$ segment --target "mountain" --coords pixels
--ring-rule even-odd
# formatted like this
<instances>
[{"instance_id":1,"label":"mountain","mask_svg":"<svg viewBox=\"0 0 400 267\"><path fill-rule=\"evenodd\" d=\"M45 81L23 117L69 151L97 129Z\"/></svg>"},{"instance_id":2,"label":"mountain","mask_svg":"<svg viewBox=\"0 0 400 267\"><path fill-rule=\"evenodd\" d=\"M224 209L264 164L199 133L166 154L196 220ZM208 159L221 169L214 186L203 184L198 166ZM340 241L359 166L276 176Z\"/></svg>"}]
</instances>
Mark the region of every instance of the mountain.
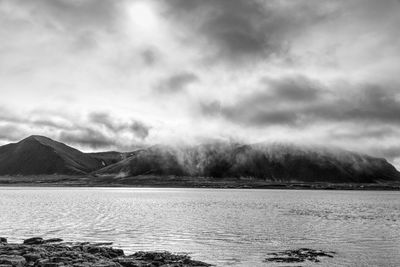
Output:
<instances>
[{"instance_id":1,"label":"mountain","mask_svg":"<svg viewBox=\"0 0 400 267\"><path fill-rule=\"evenodd\" d=\"M179 162L177 153L178 151L168 147L160 146L156 146L146 149L142 149L131 153L131 156L117 163L107 166L93 173L96 174L116 174L120 176L131 176L151 174L160 175L174 175L179 176L188 175L183 166L183 162Z\"/></svg>"},{"instance_id":2,"label":"mountain","mask_svg":"<svg viewBox=\"0 0 400 267\"><path fill-rule=\"evenodd\" d=\"M108 152L103 152L87 153L85 154L97 160L101 163L102 167L119 162L120 161L124 159L123 153L114 151L106 151Z\"/></svg>"},{"instance_id":3,"label":"mountain","mask_svg":"<svg viewBox=\"0 0 400 267\"><path fill-rule=\"evenodd\" d=\"M80 151L64 144L42 136L33 135L19 142L6 145L0 147L0 175L24 175L47 174L84 174L93 171L102 167L101 161L83 153Z\"/></svg>"},{"instance_id":4,"label":"mountain","mask_svg":"<svg viewBox=\"0 0 400 267\"><path fill-rule=\"evenodd\" d=\"M124 152L110 151L106 151L108 152L103 152L85 153L85 154L97 160L101 163L102 167L112 164L116 163L129 157L133 155L134 155L135 152Z\"/></svg>"},{"instance_id":5,"label":"mountain","mask_svg":"<svg viewBox=\"0 0 400 267\"><path fill-rule=\"evenodd\" d=\"M344 150L281 144L259 144L249 145L216 143L189 147L183 147L155 146L134 152L131 157L96 171L95 175L131 176L144 175L167 175L201 177L214 177L215 179L233 177L251 177L262 180L294 182L298 181L311 182L338 182L369 183L381 181L400 181L400 174L392 165L382 158L377 158Z\"/></svg>"},{"instance_id":6,"label":"mountain","mask_svg":"<svg viewBox=\"0 0 400 267\"><path fill-rule=\"evenodd\" d=\"M71 147L43 136L33 135L19 142L6 145L0 147L0 175L20 175L61 174L80 175L89 174L100 176L122 177L144 175L167 176L208 177L216 180L226 178L249 178L267 181L292 182L326 182L349 183L372 183L382 181L400 181L400 174L392 165L382 158L377 158L340 149L282 144L257 144L247 145L243 144L213 143L194 146L167 146L157 145L127 153L113 151L94 153L84 153Z\"/></svg>"}]
</instances>

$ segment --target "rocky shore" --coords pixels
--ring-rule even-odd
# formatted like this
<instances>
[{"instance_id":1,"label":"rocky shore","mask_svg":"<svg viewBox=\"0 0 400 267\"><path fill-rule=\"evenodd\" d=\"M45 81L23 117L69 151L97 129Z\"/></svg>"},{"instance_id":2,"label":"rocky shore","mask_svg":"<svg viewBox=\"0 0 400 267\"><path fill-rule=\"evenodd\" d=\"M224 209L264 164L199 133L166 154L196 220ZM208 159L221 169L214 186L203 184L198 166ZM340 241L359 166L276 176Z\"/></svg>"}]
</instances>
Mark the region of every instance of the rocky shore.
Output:
<instances>
[{"instance_id":1,"label":"rocky shore","mask_svg":"<svg viewBox=\"0 0 400 267\"><path fill-rule=\"evenodd\" d=\"M279 252L269 253L267 258L263 261L265 262L286 263L297 263L309 261L310 262L319 263L321 258L327 257L332 259L336 253L332 251L328 251L318 250L306 248L299 248L301 249L287 250Z\"/></svg>"},{"instance_id":2,"label":"rocky shore","mask_svg":"<svg viewBox=\"0 0 400 267\"><path fill-rule=\"evenodd\" d=\"M123 250L110 247L110 244L100 243L77 243L63 242L63 240L58 238L46 240L38 237L27 239L21 244L16 244L8 243L6 238L0 237L0 267L21 267L25 266L40 267L56 267L60 266L65 267L125 267L176 267L209 266L212 265L199 261L192 260L187 254L173 254L169 252L144 252L140 251L128 256L125 255Z\"/></svg>"}]
</instances>

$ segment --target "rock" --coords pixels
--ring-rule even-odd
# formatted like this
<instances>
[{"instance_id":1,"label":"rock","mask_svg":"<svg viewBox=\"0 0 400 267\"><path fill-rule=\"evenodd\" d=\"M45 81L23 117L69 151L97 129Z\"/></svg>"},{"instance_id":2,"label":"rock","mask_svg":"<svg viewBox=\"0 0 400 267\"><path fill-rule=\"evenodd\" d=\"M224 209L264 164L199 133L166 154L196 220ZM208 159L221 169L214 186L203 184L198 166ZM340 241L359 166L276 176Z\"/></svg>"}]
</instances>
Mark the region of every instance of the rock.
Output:
<instances>
[{"instance_id":1,"label":"rock","mask_svg":"<svg viewBox=\"0 0 400 267\"><path fill-rule=\"evenodd\" d=\"M147 252L139 251L127 257L139 261L146 262L150 262L152 265L157 266L165 265L166 266L177 264L180 266L211 266L211 265L203 262L191 260L190 256L186 254L173 254L169 252ZM137 265L140 266L142 265Z\"/></svg>"},{"instance_id":2,"label":"rock","mask_svg":"<svg viewBox=\"0 0 400 267\"><path fill-rule=\"evenodd\" d=\"M169 252L138 252L130 256L125 256L123 250L105 246L99 246L98 244L82 243L58 243L48 242L39 237L26 239L23 244L9 244L5 243L0 246L0 267L57 267L61 266L70 267L141 267L150 266L154 267L159 266L181 267L204 266L210 266L209 264L192 260L187 254L173 254Z\"/></svg>"},{"instance_id":3,"label":"rock","mask_svg":"<svg viewBox=\"0 0 400 267\"><path fill-rule=\"evenodd\" d=\"M97 263L92 266L95 267L117 267L122 266L117 263L113 262L99 262L101 263Z\"/></svg>"},{"instance_id":4,"label":"rock","mask_svg":"<svg viewBox=\"0 0 400 267\"><path fill-rule=\"evenodd\" d=\"M141 262L141 261L136 260L132 258L116 258L118 259L113 259L117 262L124 267L135 267L140 266Z\"/></svg>"},{"instance_id":5,"label":"rock","mask_svg":"<svg viewBox=\"0 0 400 267\"><path fill-rule=\"evenodd\" d=\"M64 264L62 263L44 263L43 267L55 267L64 266Z\"/></svg>"},{"instance_id":6,"label":"rock","mask_svg":"<svg viewBox=\"0 0 400 267\"><path fill-rule=\"evenodd\" d=\"M0 258L0 264L6 264L11 265L14 267L21 267L25 266L26 262L25 258L21 256L15 255L1 255Z\"/></svg>"},{"instance_id":7,"label":"rock","mask_svg":"<svg viewBox=\"0 0 400 267\"><path fill-rule=\"evenodd\" d=\"M114 258L119 256L123 256L124 254L123 250L106 247L91 246L86 249L86 250L88 253L95 254L100 254L105 257L110 258Z\"/></svg>"},{"instance_id":8,"label":"rock","mask_svg":"<svg viewBox=\"0 0 400 267\"><path fill-rule=\"evenodd\" d=\"M27 262L34 262L40 259L41 259L41 255L39 254L31 253L29 253L22 256L26 259Z\"/></svg>"},{"instance_id":9,"label":"rock","mask_svg":"<svg viewBox=\"0 0 400 267\"><path fill-rule=\"evenodd\" d=\"M7 243L7 238L3 237L0 237L0 243Z\"/></svg>"},{"instance_id":10,"label":"rock","mask_svg":"<svg viewBox=\"0 0 400 267\"><path fill-rule=\"evenodd\" d=\"M48 239L44 240L44 243L56 243L63 242L63 239L59 238L50 238L52 239Z\"/></svg>"},{"instance_id":11,"label":"rock","mask_svg":"<svg viewBox=\"0 0 400 267\"><path fill-rule=\"evenodd\" d=\"M72 260L73 259L69 257L65 257L66 256L62 257L54 257L50 259L51 261L51 262L55 263L59 263L68 262Z\"/></svg>"},{"instance_id":12,"label":"rock","mask_svg":"<svg viewBox=\"0 0 400 267\"><path fill-rule=\"evenodd\" d=\"M263 261L266 262L289 263L295 263L308 261L315 262L320 262L320 257L328 257L332 258L334 253L336 252L326 252L321 250L317 250L305 248L299 248L301 249L293 250L286 250L281 252L273 253L268 253L269 257L268 257Z\"/></svg>"},{"instance_id":13,"label":"rock","mask_svg":"<svg viewBox=\"0 0 400 267\"><path fill-rule=\"evenodd\" d=\"M23 241L24 244L33 245L39 244L43 244L44 242L43 238L37 237L32 237L34 238L30 238Z\"/></svg>"},{"instance_id":14,"label":"rock","mask_svg":"<svg viewBox=\"0 0 400 267\"><path fill-rule=\"evenodd\" d=\"M100 243L96 243L90 244L93 246L110 246L114 243L112 242L98 242Z\"/></svg>"}]
</instances>

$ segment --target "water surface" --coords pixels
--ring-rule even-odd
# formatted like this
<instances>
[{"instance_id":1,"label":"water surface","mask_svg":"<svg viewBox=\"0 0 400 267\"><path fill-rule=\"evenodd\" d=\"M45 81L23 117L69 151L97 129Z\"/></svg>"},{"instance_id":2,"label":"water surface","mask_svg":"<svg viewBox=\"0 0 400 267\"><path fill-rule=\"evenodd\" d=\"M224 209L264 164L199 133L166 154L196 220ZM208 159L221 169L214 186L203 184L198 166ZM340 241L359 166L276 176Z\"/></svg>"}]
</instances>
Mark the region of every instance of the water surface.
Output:
<instances>
[{"instance_id":1,"label":"water surface","mask_svg":"<svg viewBox=\"0 0 400 267\"><path fill-rule=\"evenodd\" d=\"M324 191L280 190L175 189L115 188L44 188L2 187L0 191L0 236L6 236L11 241L20 241L31 236L61 237L69 241L112 241L116 247L122 248L128 253L140 250L166 250L176 252L190 252L194 258L222 266L273 266L262 262L268 252L299 248L303 247L336 251L337 255L332 259L323 259L321 264L302 264L302 266L400 266L400 192L378 191ZM276 266L291 266L287 264L277 264Z\"/></svg>"}]
</instances>

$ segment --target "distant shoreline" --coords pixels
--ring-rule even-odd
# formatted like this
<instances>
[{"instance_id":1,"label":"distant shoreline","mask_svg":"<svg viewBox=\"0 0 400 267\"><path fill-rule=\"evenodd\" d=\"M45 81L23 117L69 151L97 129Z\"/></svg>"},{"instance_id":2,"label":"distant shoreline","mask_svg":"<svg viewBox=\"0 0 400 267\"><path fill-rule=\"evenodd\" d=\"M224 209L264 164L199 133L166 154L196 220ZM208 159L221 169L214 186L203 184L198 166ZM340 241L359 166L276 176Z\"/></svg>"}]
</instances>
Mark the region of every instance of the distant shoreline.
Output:
<instances>
[{"instance_id":1,"label":"distant shoreline","mask_svg":"<svg viewBox=\"0 0 400 267\"><path fill-rule=\"evenodd\" d=\"M214 179L202 177L195 177L155 176L147 175L143 176L127 177L117 178L113 176L103 176L99 177L93 176L46 175L35 175L33 176L0 176L0 187L7 187L17 186L26 187L103 187L126 188L141 188L145 187L152 188L203 188L226 189L281 189L304 190L377 190L400 191L400 183L349 183L311 182L287 182L267 181L243 178L243 179L236 178L226 179Z\"/></svg>"}]
</instances>

